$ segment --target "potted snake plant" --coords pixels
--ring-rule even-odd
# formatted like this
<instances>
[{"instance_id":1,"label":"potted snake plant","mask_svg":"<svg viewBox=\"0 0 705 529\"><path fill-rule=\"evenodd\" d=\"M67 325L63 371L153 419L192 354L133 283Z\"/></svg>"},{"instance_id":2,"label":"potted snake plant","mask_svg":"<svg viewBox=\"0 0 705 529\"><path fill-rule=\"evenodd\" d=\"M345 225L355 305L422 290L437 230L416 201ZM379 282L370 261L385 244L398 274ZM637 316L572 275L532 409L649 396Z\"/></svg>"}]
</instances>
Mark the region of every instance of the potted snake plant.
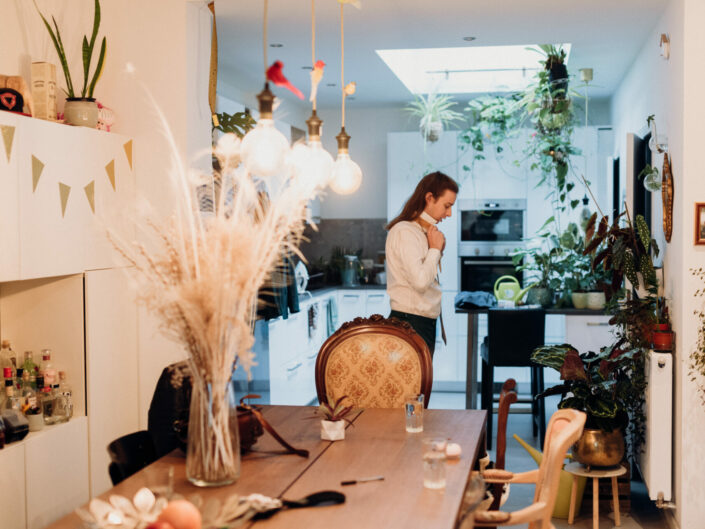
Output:
<instances>
[{"instance_id":1,"label":"potted snake plant","mask_svg":"<svg viewBox=\"0 0 705 529\"><path fill-rule=\"evenodd\" d=\"M58 26L54 17L51 17L53 28L39 9L35 2L35 6L49 33L59 58L66 82L66 102L64 108L64 121L69 124L96 128L98 120L98 108L94 94L95 87L103 68L106 51L106 37L102 39L97 61L92 77L89 75L101 18L101 13L99 0L95 0L93 28L90 40L84 35L82 45L83 85L80 92L75 91L64 46Z\"/></svg>"}]
</instances>

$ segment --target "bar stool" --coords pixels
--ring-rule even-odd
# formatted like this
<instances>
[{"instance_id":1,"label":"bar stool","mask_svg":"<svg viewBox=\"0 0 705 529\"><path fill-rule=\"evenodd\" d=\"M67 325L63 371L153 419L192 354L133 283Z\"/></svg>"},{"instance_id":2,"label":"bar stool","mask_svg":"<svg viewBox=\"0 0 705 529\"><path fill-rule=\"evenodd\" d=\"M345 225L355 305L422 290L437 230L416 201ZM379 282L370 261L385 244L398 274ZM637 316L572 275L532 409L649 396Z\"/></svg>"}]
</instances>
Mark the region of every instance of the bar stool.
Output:
<instances>
[{"instance_id":1,"label":"bar stool","mask_svg":"<svg viewBox=\"0 0 705 529\"><path fill-rule=\"evenodd\" d=\"M534 349L544 345L545 325L545 311L541 309L490 309L488 313L488 334L481 346L482 367L481 380L481 407L488 411L487 432L487 446L491 448L492 434L494 367L531 367L531 399L519 399L518 402L531 402L533 436L539 436L542 446L545 438L545 407L543 399L535 400L535 396L544 390L543 368L531 363L530 356Z\"/></svg>"}]
</instances>

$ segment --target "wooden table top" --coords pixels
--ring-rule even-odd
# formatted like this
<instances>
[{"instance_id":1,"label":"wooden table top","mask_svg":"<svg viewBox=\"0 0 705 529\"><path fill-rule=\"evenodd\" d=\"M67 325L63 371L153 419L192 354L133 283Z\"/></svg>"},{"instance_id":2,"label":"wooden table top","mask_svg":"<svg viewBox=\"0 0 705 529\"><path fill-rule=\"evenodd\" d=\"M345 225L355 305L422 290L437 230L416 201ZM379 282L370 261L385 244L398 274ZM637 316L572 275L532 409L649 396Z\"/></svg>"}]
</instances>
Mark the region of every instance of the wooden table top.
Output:
<instances>
[{"instance_id":1,"label":"wooden table top","mask_svg":"<svg viewBox=\"0 0 705 529\"><path fill-rule=\"evenodd\" d=\"M291 445L310 450L309 458L281 454L280 447L266 432L258 441L254 451L242 457L241 478L231 486L208 489L194 487L185 478L185 458L176 453L167 455L100 496L104 500L114 493L130 498L142 487L156 484L166 473L170 466L174 466L174 491L188 498L198 493L203 499L216 498L223 499L233 494L245 495L255 492L268 496L296 499L320 490L339 490L347 496L344 505L284 511L267 520L252 522L246 527L260 528L291 527L354 527L453 528L470 472L484 446L486 412L482 410L424 410L424 433L406 434L404 427L404 412L400 409L368 409L356 411L350 418L353 424L346 429L346 440L335 442L321 441L318 421L311 418L314 407L266 406L263 411L267 419ZM445 491L425 490L422 481L421 439L426 436L442 436L460 444L463 451L461 460L446 463L447 483ZM52 524L48 529L79 529L83 524L74 512ZM342 487L340 481L382 475L385 480Z\"/></svg>"}]
</instances>

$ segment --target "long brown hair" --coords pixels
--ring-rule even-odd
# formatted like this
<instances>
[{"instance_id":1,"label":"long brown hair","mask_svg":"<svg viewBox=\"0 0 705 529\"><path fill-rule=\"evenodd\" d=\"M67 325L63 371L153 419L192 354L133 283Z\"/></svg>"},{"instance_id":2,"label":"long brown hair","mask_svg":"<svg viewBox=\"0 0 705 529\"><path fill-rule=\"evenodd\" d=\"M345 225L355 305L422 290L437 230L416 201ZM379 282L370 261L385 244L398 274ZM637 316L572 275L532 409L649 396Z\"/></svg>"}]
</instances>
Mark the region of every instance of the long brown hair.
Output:
<instances>
[{"instance_id":1,"label":"long brown hair","mask_svg":"<svg viewBox=\"0 0 705 529\"><path fill-rule=\"evenodd\" d=\"M415 219L422 213L426 206L426 194L430 191L436 201L447 189L457 194L459 189L457 182L442 172L437 171L426 175L418 183L413 193L403 206L401 213L386 225L385 230L390 230L393 226L402 221L410 221Z\"/></svg>"}]
</instances>

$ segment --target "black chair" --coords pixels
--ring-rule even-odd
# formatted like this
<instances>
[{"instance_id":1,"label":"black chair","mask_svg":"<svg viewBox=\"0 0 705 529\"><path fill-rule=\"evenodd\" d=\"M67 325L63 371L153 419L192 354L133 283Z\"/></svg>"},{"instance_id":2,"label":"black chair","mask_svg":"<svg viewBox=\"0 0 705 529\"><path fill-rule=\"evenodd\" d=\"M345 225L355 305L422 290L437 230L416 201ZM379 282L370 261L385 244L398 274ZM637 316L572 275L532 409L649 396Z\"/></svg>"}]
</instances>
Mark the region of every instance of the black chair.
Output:
<instances>
[{"instance_id":1,"label":"black chair","mask_svg":"<svg viewBox=\"0 0 705 529\"><path fill-rule=\"evenodd\" d=\"M535 438L539 434L542 446L545 435L545 405L543 399L536 400L535 396L544 390L543 368L530 363L530 356L534 349L544 345L545 325L545 311L541 309L491 309L488 313L488 334L481 346L482 367L481 378L481 407L488 411L487 436L487 446L491 448L493 427L492 422L494 395L494 367L531 367L531 399L519 399L518 402L531 402L533 434Z\"/></svg>"},{"instance_id":2,"label":"black chair","mask_svg":"<svg viewBox=\"0 0 705 529\"><path fill-rule=\"evenodd\" d=\"M153 441L148 431L142 430L121 437L110 443L107 448L111 462L109 466L109 474L113 485L116 485L128 477L134 474L157 459Z\"/></svg>"}]
</instances>

